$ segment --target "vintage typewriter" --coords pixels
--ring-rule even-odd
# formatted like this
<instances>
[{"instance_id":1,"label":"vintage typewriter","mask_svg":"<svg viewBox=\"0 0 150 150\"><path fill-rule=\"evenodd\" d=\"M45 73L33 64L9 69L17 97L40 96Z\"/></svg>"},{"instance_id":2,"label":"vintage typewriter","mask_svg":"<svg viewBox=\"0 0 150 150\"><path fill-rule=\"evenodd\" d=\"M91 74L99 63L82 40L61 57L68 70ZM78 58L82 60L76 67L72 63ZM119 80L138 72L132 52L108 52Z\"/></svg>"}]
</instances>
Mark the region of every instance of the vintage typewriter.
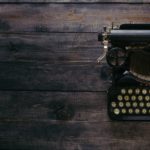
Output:
<instances>
[{"instance_id":1,"label":"vintage typewriter","mask_svg":"<svg viewBox=\"0 0 150 150\"><path fill-rule=\"evenodd\" d=\"M99 34L98 39L103 43L104 51L104 55L98 58L99 63L106 55L107 62L111 68L112 72L112 84L108 91L108 113L111 119L116 120L150 120L150 24L123 24L118 27L104 28L103 32Z\"/></svg>"}]
</instances>

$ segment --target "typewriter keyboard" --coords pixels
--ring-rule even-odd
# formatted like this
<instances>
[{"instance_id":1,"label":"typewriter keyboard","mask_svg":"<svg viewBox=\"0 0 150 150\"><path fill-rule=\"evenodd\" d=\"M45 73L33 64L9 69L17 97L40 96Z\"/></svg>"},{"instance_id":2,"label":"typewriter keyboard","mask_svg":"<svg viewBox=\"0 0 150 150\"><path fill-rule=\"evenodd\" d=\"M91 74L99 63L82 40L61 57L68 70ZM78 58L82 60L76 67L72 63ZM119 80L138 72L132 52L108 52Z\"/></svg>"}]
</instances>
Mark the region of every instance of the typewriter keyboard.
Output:
<instances>
[{"instance_id":1,"label":"typewriter keyboard","mask_svg":"<svg viewBox=\"0 0 150 150\"><path fill-rule=\"evenodd\" d=\"M108 106L108 112L111 118L117 120L150 120L150 89L147 87L129 87L127 88L121 88L113 89L111 88L108 92L109 101Z\"/></svg>"}]
</instances>

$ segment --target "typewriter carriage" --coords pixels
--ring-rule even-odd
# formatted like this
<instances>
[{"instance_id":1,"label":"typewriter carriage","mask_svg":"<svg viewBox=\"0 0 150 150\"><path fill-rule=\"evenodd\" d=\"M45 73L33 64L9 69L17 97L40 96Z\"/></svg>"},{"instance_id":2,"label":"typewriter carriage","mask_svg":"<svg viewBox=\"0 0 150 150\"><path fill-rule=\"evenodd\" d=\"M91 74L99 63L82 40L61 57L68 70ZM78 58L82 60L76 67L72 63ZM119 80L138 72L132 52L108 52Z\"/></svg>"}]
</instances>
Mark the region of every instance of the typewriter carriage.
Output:
<instances>
[{"instance_id":1,"label":"typewriter carriage","mask_svg":"<svg viewBox=\"0 0 150 150\"><path fill-rule=\"evenodd\" d=\"M116 29L112 28L105 29L107 28L105 27L103 32L99 34L98 40L99 39L104 45L104 51L106 58L107 62L112 68L113 72L113 76L117 76L117 74L123 74L125 71L129 73L130 76L134 77L135 80L140 81L140 82L145 84L149 84L150 80L150 51L150 24L123 24L118 28ZM102 60L105 57L101 57ZM100 57L99 60L100 62Z\"/></svg>"}]
</instances>

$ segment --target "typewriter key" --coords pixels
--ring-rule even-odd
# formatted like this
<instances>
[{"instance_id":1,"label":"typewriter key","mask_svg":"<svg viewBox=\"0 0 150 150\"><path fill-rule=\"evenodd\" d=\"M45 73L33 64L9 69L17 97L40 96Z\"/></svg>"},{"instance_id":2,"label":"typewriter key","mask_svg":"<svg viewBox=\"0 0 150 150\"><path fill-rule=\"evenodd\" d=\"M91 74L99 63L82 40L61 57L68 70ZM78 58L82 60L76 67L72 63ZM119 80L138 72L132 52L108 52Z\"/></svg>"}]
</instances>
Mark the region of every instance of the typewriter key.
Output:
<instances>
[{"instance_id":1,"label":"typewriter key","mask_svg":"<svg viewBox=\"0 0 150 150\"><path fill-rule=\"evenodd\" d=\"M143 89L142 92L142 94L145 94L143 95L147 94L147 90L145 89Z\"/></svg>"},{"instance_id":2,"label":"typewriter key","mask_svg":"<svg viewBox=\"0 0 150 150\"><path fill-rule=\"evenodd\" d=\"M123 115L124 114L126 113L126 109L123 108L121 111Z\"/></svg>"},{"instance_id":3,"label":"typewriter key","mask_svg":"<svg viewBox=\"0 0 150 150\"><path fill-rule=\"evenodd\" d=\"M137 114L141 113L140 112L140 111L137 107L135 110L136 115Z\"/></svg>"},{"instance_id":4,"label":"typewriter key","mask_svg":"<svg viewBox=\"0 0 150 150\"><path fill-rule=\"evenodd\" d=\"M133 92L133 90L132 89L128 89L128 94L132 94Z\"/></svg>"},{"instance_id":5,"label":"typewriter key","mask_svg":"<svg viewBox=\"0 0 150 150\"><path fill-rule=\"evenodd\" d=\"M146 106L149 107L150 107L150 102L146 103Z\"/></svg>"},{"instance_id":6,"label":"typewriter key","mask_svg":"<svg viewBox=\"0 0 150 150\"><path fill-rule=\"evenodd\" d=\"M126 90L125 89L121 89L121 94L125 94L126 92Z\"/></svg>"},{"instance_id":7,"label":"typewriter key","mask_svg":"<svg viewBox=\"0 0 150 150\"><path fill-rule=\"evenodd\" d=\"M112 107L116 107L116 102L112 102L111 105Z\"/></svg>"},{"instance_id":8,"label":"typewriter key","mask_svg":"<svg viewBox=\"0 0 150 150\"><path fill-rule=\"evenodd\" d=\"M139 105L140 107L144 107L144 103L142 102L140 102Z\"/></svg>"},{"instance_id":9,"label":"typewriter key","mask_svg":"<svg viewBox=\"0 0 150 150\"><path fill-rule=\"evenodd\" d=\"M130 107L131 106L130 102L126 102L126 107Z\"/></svg>"},{"instance_id":10,"label":"typewriter key","mask_svg":"<svg viewBox=\"0 0 150 150\"><path fill-rule=\"evenodd\" d=\"M124 103L123 102L119 102L119 107L123 107L124 105Z\"/></svg>"},{"instance_id":11,"label":"typewriter key","mask_svg":"<svg viewBox=\"0 0 150 150\"><path fill-rule=\"evenodd\" d=\"M131 100L135 101L136 100L136 96L134 94L132 97L131 95Z\"/></svg>"},{"instance_id":12,"label":"typewriter key","mask_svg":"<svg viewBox=\"0 0 150 150\"><path fill-rule=\"evenodd\" d=\"M146 114L147 112L148 111L144 108L143 110L142 108L142 114Z\"/></svg>"},{"instance_id":13,"label":"typewriter key","mask_svg":"<svg viewBox=\"0 0 150 150\"><path fill-rule=\"evenodd\" d=\"M133 105L133 107L137 107L138 103L137 105L137 102L135 102L131 105Z\"/></svg>"},{"instance_id":14,"label":"typewriter key","mask_svg":"<svg viewBox=\"0 0 150 150\"><path fill-rule=\"evenodd\" d=\"M128 110L129 114L132 114L133 113L133 109L131 108Z\"/></svg>"},{"instance_id":15,"label":"typewriter key","mask_svg":"<svg viewBox=\"0 0 150 150\"><path fill-rule=\"evenodd\" d=\"M129 96L127 95L125 95L124 98L127 102L129 100Z\"/></svg>"},{"instance_id":16,"label":"typewriter key","mask_svg":"<svg viewBox=\"0 0 150 150\"><path fill-rule=\"evenodd\" d=\"M145 100L148 101L150 100L150 97L149 96L145 96Z\"/></svg>"},{"instance_id":17,"label":"typewriter key","mask_svg":"<svg viewBox=\"0 0 150 150\"><path fill-rule=\"evenodd\" d=\"M140 89L135 89L135 93L138 94L140 93Z\"/></svg>"},{"instance_id":18,"label":"typewriter key","mask_svg":"<svg viewBox=\"0 0 150 150\"><path fill-rule=\"evenodd\" d=\"M119 94L117 98L119 101L123 100L123 97L120 95Z\"/></svg>"},{"instance_id":19,"label":"typewriter key","mask_svg":"<svg viewBox=\"0 0 150 150\"><path fill-rule=\"evenodd\" d=\"M120 114L120 110L117 108L114 109L114 114L119 115Z\"/></svg>"},{"instance_id":20,"label":"typewriter key","mask_svg":"<svg viewBox=\"0 0 150 150\"><path fill-rule=\"evenodd\" d=\"M143 100L143 96L141 95L139 95L138 98L139 101L142 101Z\"/></svg>"}]
</instances>

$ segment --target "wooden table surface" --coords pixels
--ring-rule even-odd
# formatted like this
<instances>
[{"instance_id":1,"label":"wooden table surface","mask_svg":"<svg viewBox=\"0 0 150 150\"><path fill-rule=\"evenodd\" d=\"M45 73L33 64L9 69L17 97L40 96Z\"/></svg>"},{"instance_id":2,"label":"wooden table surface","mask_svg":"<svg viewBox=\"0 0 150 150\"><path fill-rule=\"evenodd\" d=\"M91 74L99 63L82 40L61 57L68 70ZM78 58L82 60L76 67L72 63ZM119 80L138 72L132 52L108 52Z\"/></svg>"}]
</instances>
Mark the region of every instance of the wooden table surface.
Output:
<instances>
[{"instance_id":1,"label":"wooden table surface","mask_svg":"<svg viewBox=\"0 0 150 150\"><path fill-rule=\"evenodd\" d=\"M56 0L0 0L0 150L150 150L150 122L115 122L110 120L107 115L107 101L106 94L107 90L110 85L110 73L109 69L104 61L101 65L96 64L96 59L103 53L102 46L97 40L97 33L105 26L111 25L112 21L117 24L133 22L138 23L150 23L150 0ZM65 111L69 112L68 120L61 121L59 111L63 113Z\"/></svg>"}]
</instances>

